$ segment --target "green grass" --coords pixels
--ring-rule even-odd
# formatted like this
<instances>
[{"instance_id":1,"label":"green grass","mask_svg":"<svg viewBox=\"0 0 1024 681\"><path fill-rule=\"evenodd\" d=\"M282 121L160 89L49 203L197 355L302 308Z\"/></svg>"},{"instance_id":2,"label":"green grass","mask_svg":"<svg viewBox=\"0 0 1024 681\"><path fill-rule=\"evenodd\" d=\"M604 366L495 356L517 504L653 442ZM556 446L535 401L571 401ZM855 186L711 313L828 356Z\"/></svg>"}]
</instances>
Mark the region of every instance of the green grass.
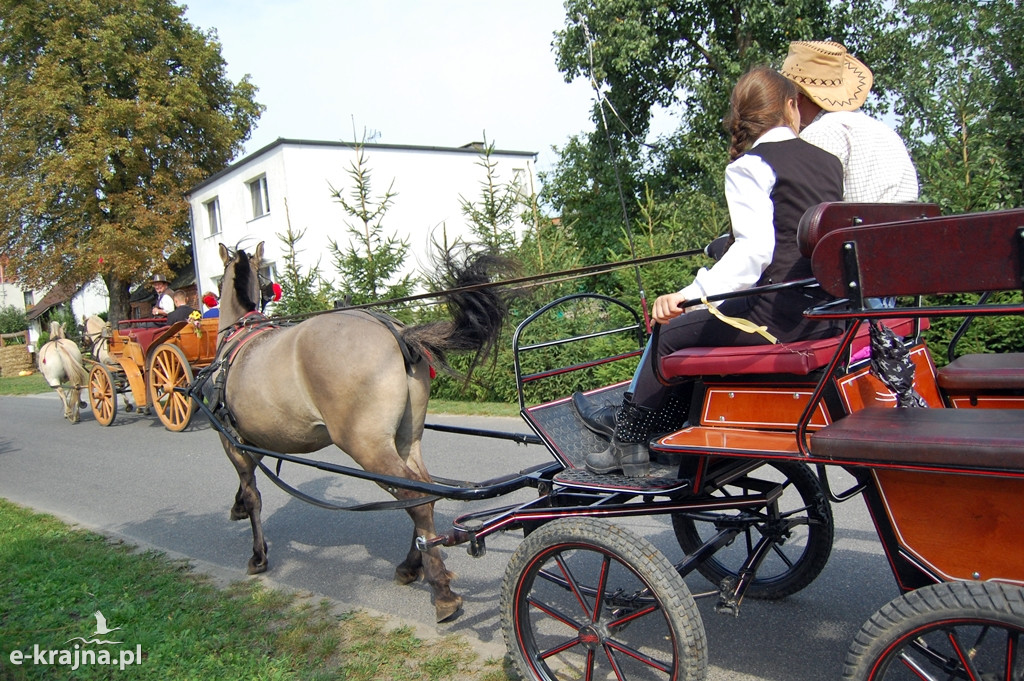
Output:
<instances>
[{"instance_id":1,"label":"green grass","mask_svg":"<svg viewBox=\"0 0 1024 681\"><path fill-rule=\"evenodd\" d=\"M419 640L408 627L391 628L385 620L357 611L334 615L328 601L315 602L265 587L257 580L246 580L221 590L180 561L172 561L157 552L140 553L96 534L72 528L49 516L36 514L0 499L0 614L0 680L13 681L28 679L74 678L84 680L117 678L162 680L227 679L383 681L387 679L429 680L502 681L508 678L502 660L480 660L464 638L450 636L431 641ZM42 650L70 650L79 642L68 642L78 636L92 638L95 611L101 610L109 625L121 628L104 637L123 642L119 645L93 644L82 649L109 650L116 662L121 650L142 650L142 661L123 669L84 664L72 673L69 666L35 665L31 652L35 644ZM28 652L21 666L10 664L12 650Z\"/></svg>"},{"instance_id":2,"label":"green grass","mask_svg":"<svg viewBox=\"0 0 1024 681\"><path fill-rule=\"evenodd\" d=\"M52 390L47 384L41 373L35 372L29 376L25 377L14 376L12 377L0 377L0 395L25 395L36 394Z\"/></svg>"},{"instance_id":3,"label":"green grass","mask_svg":"<svg viewBox=\"0 0 1024 681\"><path fill-rule=\"evenodd\" d=\"M467 402L431 399L428 404L428 413L465 415L484 416L501 416L516 417L520 416L518 404L487 402Z\"/></svg>"}]
</instances>

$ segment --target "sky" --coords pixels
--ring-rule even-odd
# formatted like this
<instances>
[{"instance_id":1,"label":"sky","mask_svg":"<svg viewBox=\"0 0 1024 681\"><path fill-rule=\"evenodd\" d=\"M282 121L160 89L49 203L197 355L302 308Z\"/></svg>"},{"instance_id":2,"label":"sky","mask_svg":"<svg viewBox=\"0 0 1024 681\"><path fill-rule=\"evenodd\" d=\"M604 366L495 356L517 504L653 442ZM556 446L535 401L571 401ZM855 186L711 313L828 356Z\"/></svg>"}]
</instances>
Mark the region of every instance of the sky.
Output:
<instances>
[{"instance_id":1,"label":"sky","mask_svg":"<svg viewBox=\"0 0 1024 681\"><path fill-rule=\"evenodd\" d=\"M187 2L186 19L201 30L215 29L230 79L236 82L248 73L259 90L255 99L267 107L245 148L248 154L281 137L329 141L361 139L387 144L457 147L485 138L499 149L539 152L537 169L550 170L557 158L550 147L563 146L570 136L593 129L590 116L594 92L584 78L568 84L556 67L552 43L554 32L564 27L564 8L559 0L195 0Z\"/></svg>"}]
</instances>

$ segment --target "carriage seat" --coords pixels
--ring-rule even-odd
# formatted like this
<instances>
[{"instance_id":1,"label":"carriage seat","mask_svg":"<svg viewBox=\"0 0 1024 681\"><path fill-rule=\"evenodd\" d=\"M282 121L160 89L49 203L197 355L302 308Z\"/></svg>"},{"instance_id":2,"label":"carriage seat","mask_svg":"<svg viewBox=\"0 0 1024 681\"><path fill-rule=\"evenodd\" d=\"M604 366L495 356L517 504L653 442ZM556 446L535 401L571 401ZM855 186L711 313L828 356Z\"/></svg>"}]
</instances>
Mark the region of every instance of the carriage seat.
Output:
<instances>
[{"instance_id":1,"label":"carriage seat","mask_svg":"<svg viewBox=\"0 0 1024 681\"><path fill-rule=\"evenodd\" d=\"M963 355L938 371L937 378L939 386L945 390L956 391L1024 390L1024 353L979 354Z\"/></svg>"},{"instance_id":2,"label":"carriage seat","mask_svg":"<svg viewBox=\"0 0 1024 681\"><path fill-rule=\"evenodd\" d=\"M825 366L835 355L842 337L838 335L824 339L765 345L719 347L694 347L681 349L660 359L662 375L668 378L723 375L776 374L782 373L805 376ZM914 333L914 319L898 319L882 321L900 337L906 337ZM869 344L870 326L863 323L858 330L851 347L854 354ZM922 319L922 330L928 327L927 320Z\"/></svg>"},{"instance_id":3,"label":"carriage seat","mask_svg":"<svg viewBox=\"0 0 1024 681\"><path fill-rule=\"evenodd\" d=\"M843 463L862 463L901 468L923 468L942 471L1003 472L1024 473L1024 413L1015 409L868 408L853 413L811 434L810 447L813 456Z\"/></svg>"},{"instance_id":4,"label":"carriage seat","mask_svg":"<svg viewBox=\"0 0 1024 681\"><path fill-rule=\"evenodd\" d=\"M706 375L769 374L783 373L799 375L806 375L825 366L834 356L840 342L840 335L826 339L776 344L727 347L698 347L682 349L660 359L661 374L666 378L691 377ZM798 227L797 238L802 255L810 257L818 241L832 231L846 227L886 223L939 216L939 207L935 204L917 203L864 203L826 202L808 209L802 217ZM912 321L886 322L899 336L908 336L912 331ZM862 326L854 341L853 352L857 351L868 344L868 327Z\"/></svg>"},{"instance_id":5,"label":"carriage seat","mask_svg":"<svg viewBox=\"0 0 1024 681\"><path fill-rule=\"evenodd\" d=\"M144 354L147 353L150 347L158 336L166 332L171 327L165 326L150 328L132 328L126 333L122 333L123 337L125 334L129 339L138 343Z\"/></svg>"}]
</instances>

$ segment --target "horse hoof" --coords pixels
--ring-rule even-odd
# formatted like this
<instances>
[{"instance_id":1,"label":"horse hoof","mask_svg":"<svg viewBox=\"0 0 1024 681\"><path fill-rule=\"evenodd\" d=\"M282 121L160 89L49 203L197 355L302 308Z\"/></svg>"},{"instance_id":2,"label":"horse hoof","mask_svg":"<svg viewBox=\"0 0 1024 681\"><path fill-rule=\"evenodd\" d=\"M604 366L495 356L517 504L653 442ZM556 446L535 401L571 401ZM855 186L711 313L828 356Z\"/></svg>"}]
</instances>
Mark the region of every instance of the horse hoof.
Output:
<instances>
[{"instance_id":1,"label":"horse hoof","mask_svg":"<svg viewBox=\"0 0 1024 681\"><path fill-rule=\"evenodd\" d=\"M229 513L229 519L232 521L237 521L247 519L249 518L249 514L243 509L240 510L235 508L232 508Z\"/></svg>"},{"instance_id":2,"label":"horse hoof","mask_svg":"<svg viewBox=\"0 0 1024 681\"><path fill-rule=\"evenodd\" d=\"M420 575L420 569L410 569L399 566L395 572L395 581L400 585L407 585L417 581Z\"/></svg>"},{"instance_id":3,"label":"horse hoof","mask_svg":"<svg viewBox=\"0 0 1024 681\"><path fill-rule=\"evenodd\" d=\"M439 623L454 619L461 613L462 605L462 597L454 594L451 599L436 602L435 606L436 610L436 622Z\"/></svg>"},{"instance_id":4,"label":"horse hoof","mask_svg":"<svg viewBox=\"0 0 1024 681\"><path fill-rule=\"evenodd\" d=\"M264 560L257 563L255 559L251 559L248 564L247 570L247 574L252 575L260 574L266 572L268 568L268 561Z\"/></svg>"}]
</instances>

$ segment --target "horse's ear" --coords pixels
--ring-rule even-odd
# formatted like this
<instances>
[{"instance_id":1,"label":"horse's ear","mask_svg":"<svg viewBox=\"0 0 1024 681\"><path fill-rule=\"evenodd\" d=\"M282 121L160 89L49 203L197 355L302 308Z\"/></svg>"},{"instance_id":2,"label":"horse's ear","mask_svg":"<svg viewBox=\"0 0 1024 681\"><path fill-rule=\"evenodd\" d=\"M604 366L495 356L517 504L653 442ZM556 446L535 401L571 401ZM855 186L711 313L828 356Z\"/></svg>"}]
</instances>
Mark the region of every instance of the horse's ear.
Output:
<instances>
[{"instance_id":1,"label":"horse's ear","mask_svg":"<svg viewBox=\"0 0 1024 681\"><path fill-rule=\"evenodd\" d=\"M262 263L264 252L264 244L266 243L261 241L257 246L252 257L252 261L253 261L255 265L255 269L258 271Z\"/></svg>"},{"instance_id":2,"label":"horse's ear","mask_svg":"<svg viewBox=\"0 0 1024 681\"><path fill-rule=\"evenodd\" d=\"M222 260L222 264L226 266L231 259L230 253L227 247L223 243L219 243L219 253Z\"/></svg>"}]
</instances>

